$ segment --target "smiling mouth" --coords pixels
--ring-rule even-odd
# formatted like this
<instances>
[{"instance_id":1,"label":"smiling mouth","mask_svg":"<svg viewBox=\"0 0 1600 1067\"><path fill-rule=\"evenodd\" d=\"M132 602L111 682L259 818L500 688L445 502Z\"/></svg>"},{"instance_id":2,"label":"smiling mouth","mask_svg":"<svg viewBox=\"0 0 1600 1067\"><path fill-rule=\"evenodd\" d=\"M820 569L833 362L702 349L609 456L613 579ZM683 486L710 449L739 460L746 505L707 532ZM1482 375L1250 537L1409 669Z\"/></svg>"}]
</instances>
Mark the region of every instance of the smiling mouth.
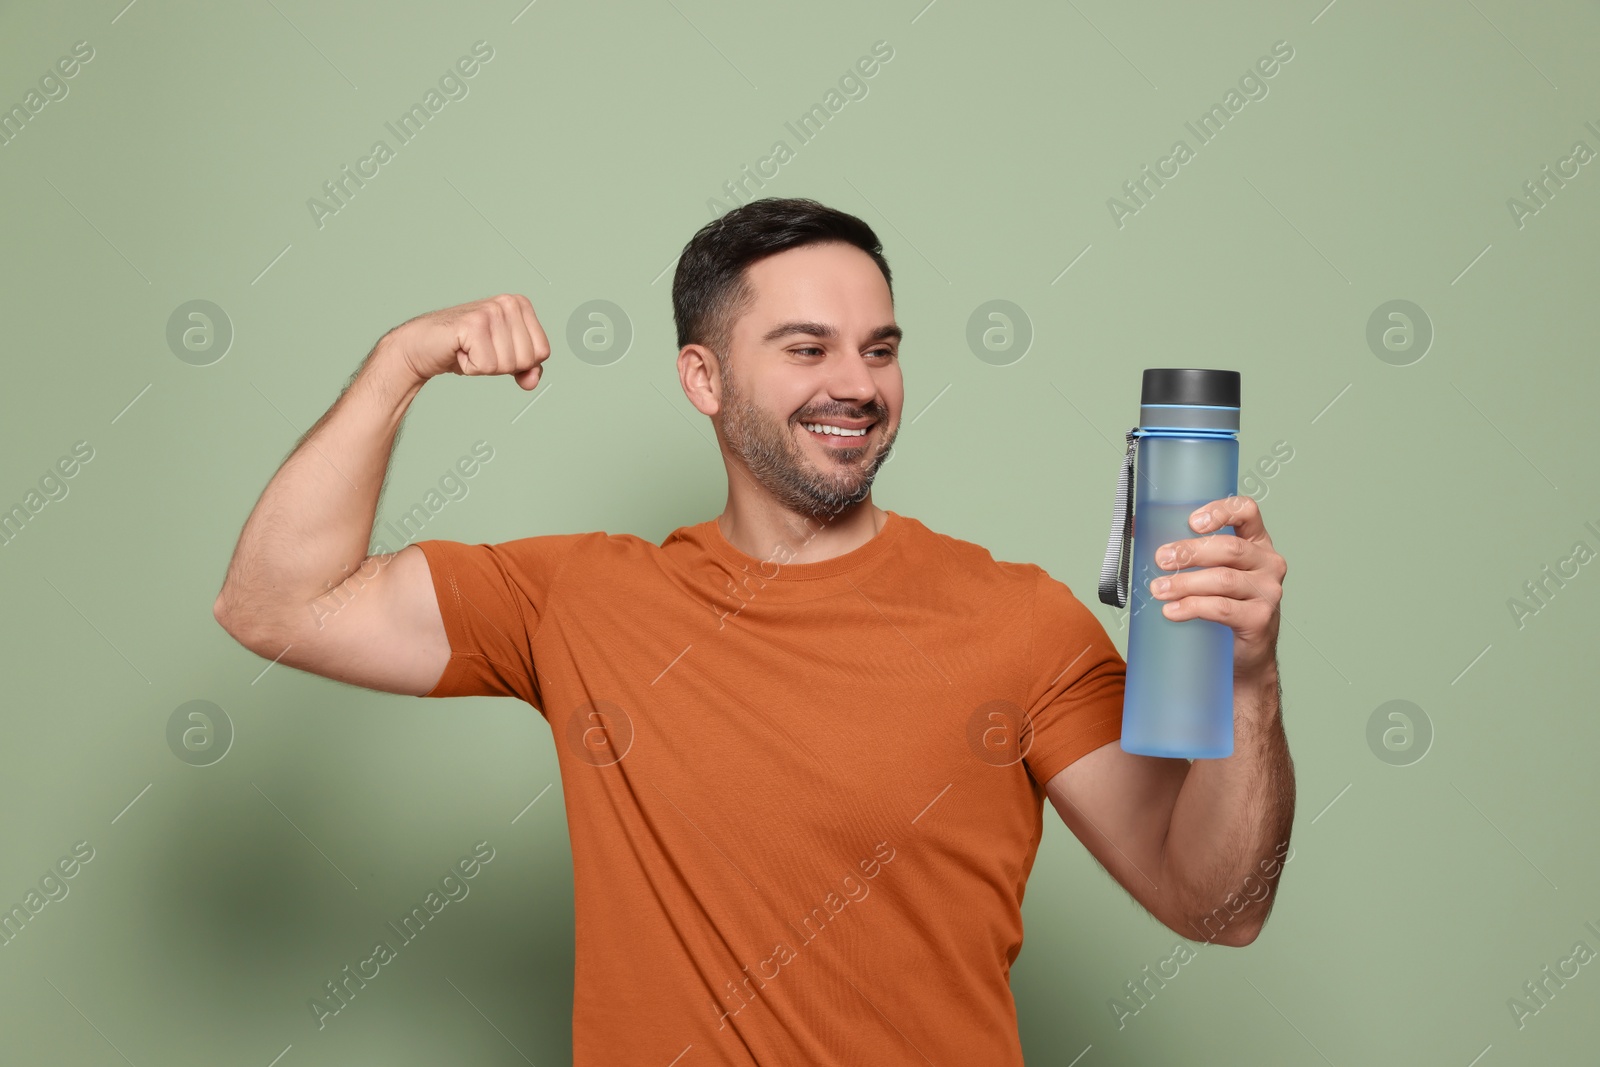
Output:
<instances>
[{"instance_id":1,"label":"smiling mouth","mask_svg":"<svg viewBox=\"0 0 1600 1067\"><path fill-rule=\"evenodd\" d=\"M828 426L819 422L802 422L799 427L812 437L825 437L844 442L858 442L872 431L872 427L877 426L877 422L869 422L868 426L856 427Z\"/></svg>"},{"instance_id":2,"label":"smiling mouth","mask_svg":"<svg viewBox=\"0 0 1600 1067\"><path fill-rule=\"evenodd\" d=\"M809 436L820 440L826 447L845 448L863 445L878 422L873 422L862 428L855 430L837 427L823 427L818 424L799 423L801 429Z\"/></svg>"}]
</instances>

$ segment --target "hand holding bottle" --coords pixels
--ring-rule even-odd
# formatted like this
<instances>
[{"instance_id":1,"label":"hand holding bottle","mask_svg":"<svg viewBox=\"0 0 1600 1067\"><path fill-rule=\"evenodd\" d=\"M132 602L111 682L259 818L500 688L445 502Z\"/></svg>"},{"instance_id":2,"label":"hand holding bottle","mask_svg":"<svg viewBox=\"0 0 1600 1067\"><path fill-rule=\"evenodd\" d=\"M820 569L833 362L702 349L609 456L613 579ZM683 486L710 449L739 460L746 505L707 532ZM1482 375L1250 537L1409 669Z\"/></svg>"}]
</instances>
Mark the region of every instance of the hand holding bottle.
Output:
<instances>
[{"instance_id":1,"label":"hand holding bottle","mask_svg":"<svg viewBox=\"0 0 1600 1067\"><path fill-rule=\"evenodd\" d=\"M1234 674L1237 685L1269 678L1276 670L1275 648L1279 629L1279 605L1288 563L1274 548L1256 502L1248 496L1231 496L1204 504L1189 517L1190 526L1200 537L1158 545L1154 563L1163 570L1180 572L1152 579L1149 593L1163 603L1162 614L1171 620L1208 619L1229 626L1234 632ZM1213 532L1231 526L1233 534Z\"/></svg>"}]
</instances>

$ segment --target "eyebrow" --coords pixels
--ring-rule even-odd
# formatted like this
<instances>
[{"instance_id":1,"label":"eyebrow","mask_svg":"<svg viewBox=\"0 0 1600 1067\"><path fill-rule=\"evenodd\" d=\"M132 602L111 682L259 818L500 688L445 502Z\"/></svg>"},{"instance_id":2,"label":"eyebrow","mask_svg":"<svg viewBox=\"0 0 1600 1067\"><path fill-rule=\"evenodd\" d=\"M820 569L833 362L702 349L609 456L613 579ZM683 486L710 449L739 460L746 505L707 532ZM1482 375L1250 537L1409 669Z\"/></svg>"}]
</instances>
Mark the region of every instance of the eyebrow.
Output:
<instances>
[{"instance_id":1,"label":"eyebrow","mask_svg":"<svg viewBox=\"0 0 1600 1067\"><path fill-rule=\"evenodd\" d=\"M837 330L829 324L811 321L793 321L779 324L763 335L762 342L767 343L792 334L804 334L831 340L836 339L838 335ZM903 338L903 330L898 326L891 323L877 327L867 338L868 343L891 339L899 341Z\"/></svg>"}]
</instances>

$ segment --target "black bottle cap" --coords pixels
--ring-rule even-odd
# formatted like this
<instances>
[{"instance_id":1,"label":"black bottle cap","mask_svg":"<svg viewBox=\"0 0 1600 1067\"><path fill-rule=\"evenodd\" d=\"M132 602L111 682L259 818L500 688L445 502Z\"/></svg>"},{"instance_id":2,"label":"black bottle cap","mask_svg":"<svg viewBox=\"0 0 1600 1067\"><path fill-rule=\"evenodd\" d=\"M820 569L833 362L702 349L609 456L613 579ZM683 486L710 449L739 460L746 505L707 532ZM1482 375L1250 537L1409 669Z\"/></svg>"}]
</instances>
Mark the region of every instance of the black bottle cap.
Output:
<instances>
[{"instance_id":1,"label":"black bottle cap","mask_svg":"<svg viewBox=\"0 0 1600 1067\"><path fill-rule=\"evenodd\" d=\"M1185 368L1181 369L1163 368L1143 370L1141 405L1195 405L1237 407L1241 404L1241 377L1239 371Z\"/></svg>"}]
</instances>

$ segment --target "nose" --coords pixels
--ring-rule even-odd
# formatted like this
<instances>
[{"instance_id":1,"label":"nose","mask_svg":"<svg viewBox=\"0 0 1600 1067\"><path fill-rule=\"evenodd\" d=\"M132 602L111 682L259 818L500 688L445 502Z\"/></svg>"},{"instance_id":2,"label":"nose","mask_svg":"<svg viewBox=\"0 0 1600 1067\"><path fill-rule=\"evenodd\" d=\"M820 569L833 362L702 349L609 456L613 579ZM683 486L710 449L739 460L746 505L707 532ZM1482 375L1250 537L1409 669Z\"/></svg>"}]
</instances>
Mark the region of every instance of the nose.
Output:
<instances>
[{"instance_id":1,"label":"nose","mask_svg":"<svg viewBox=\"0 0 1600 1067\"><path fill-rule=\"evenodd\" d=\"M838 402L852 405L857 411L863 411L872 406L877 393L877 385L862 355L850 353L840 353L839 358L830 361L827 388L829 395Z\"/></svg>"}]
</instances>

